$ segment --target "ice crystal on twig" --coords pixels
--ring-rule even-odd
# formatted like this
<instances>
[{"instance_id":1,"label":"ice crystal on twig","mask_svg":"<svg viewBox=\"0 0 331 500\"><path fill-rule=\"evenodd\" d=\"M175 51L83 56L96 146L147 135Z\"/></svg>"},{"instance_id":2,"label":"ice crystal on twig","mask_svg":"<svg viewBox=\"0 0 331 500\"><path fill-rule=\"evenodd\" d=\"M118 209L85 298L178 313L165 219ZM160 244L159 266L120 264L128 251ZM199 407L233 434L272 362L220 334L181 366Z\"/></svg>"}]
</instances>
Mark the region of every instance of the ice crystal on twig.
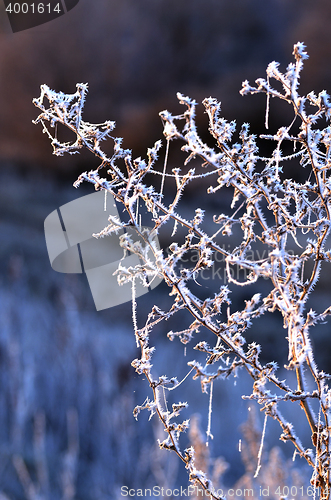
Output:
<instances>
[{"instance_id":1,"label":"ice crystal on twig","mask_svg":"<svg viewBox=\"0 0 331 500\"><path fill-rule=\"evenodd\" d=\"M77 188L84 180L112 194L123 207L126 214L122 221L110 216L110 225L98 234L101 238L127 226L133 227L141 237L139 244L134 244L128 235L121 236L122 246L140 257L144 264L128 269L121 265L118 272L119 282L134 281L139 278L146 280L146 272L162 277L171 290L172 306L166 311L154 306L144 326L138 328L134 305L135 334L142 355L131 363L138 373L145 376L154 397L135 409L135 417L143 408L158 416L168 436L159 446L177 454L185 464L191 481L209 491L212 498L218 498L207 476L194 466L194 449L181 449L180 436L188 428L189 420L174 421L187 406L179 403L169 413L166 403L166 392L170 386L176 386L175 378L153 376L151 359L154 348L149 345L149 333L159 323L186 309L193 318L192 322L168 333L170 340L180 339L185 345L199 336L195 349L206 361L192 360L188 362L204 392L211 391L215 380L231 377L243 366L253 379L253 390L249 398L257 400L265 414L278 421L281 429L281 440L290 442L313 469L313 486L321 488L322 498L330 498L330 391L327 381L330 377L317 369L310 339L310 330L316 323L327 320L331 307L319 312L308 310L307 301L319 278L322 266L331 262L331 251L326 246L330 228L331 173L331 127L327 124L331 116L330 98L325 91L299 96L299 82L304 60L308 57L304 44L299 42L293 47L294 63L290 63L284 73L276 61L268 65L266 79L258 78L253 86L244 80L241 95L261 93L267 97L266 126L272 119L268 104L271 98L284 100L293 108L293 122L259 138L275 145L269 157L260 156L257 138L246 123L237 129L235 121L227 121L221 115L221 104L213 97L206 98L203 103L209 122L209 131L215 143L213 148L200 138L195 121L196 101L179 93L177 97L184 110L182 114L172 115L168 110L160 113L166 145L164 164L159 165L157 160L162 143L158 141L148 150L146 159L132 157L132 151L121 148L122 140L111 135L115 125L111 120L99 125L83 121L82 114L88 86L80 83L75 94L56 93L43 84L40 97L33 102L42 111L37 119L51 140L55 154L76 153L84 146L100 159L100 165L92 171L83 173L74 184ZM273 362L263 365L260 360L260 346L254 342L246 346L245 333L256 317L276 310L281 313L288 340L287 369L296 372L296 387L291 387L276 376L277 365ZM233 189L231 212L215 214L212 221L221 227L208 235L205 210L197 206L193 219L189 220L180 215L178 207L187 185L208 177L212 179L208 192L211 196L226 187ZM294 425L284 419L278 407L280 401L296 402L300 404L311 430L313 450L305 448L296 433ZM211 270L220 256L224 260L227 283L209 298L202 297L193 286L206 271ZM237 286L249 286L263 278L272 286L266 295L254 293L241 309L230 311L230 292L234 292ZM173 141L179 141L183 152L187 155L183 168L168 168L168 153ZM173 241L167 253L157 248L151 235L159 233L165 224L171 224ZM75 133L75 140L70 143L61 143L51 131L58 122ZM150 215L151 233L142 231L138 216L139 203L143 203ZM286 162L295 162L303 174L301 182L288 177ZM101 142L107 138L113 140L113 154L109 157L101 150ZM223 242L235 232L241 234L241 240L225 249ZM310 371L316 389L308 392L304 377L304 370ZM196 252L197 258L192 266L179 266L191 252ZM215 344L210 346L202 337L206 328L215 335ZM320 405L318 420L312 411L310 401L317 397ZM164 192L171 193L170 186L174 187L174 195L167 205L164 200ZM160 180L160 190L150 183L151 173ZM262 255L255 251L256 244L267 249ZM186 234L184 239L177 238L179 226ZM199 158L203 168L203 174L195 169ZM184 167L194 160L194 167L188 170ZM245 274L236 276L233 269L239 269ZM106 170L107 177L100 177L100 170ZM288 152L287 144L291 144L293 152ZM233 140L238 129L238 142ZM211 420L207 431L211 435Z\"/></svg>"}]
</instances>

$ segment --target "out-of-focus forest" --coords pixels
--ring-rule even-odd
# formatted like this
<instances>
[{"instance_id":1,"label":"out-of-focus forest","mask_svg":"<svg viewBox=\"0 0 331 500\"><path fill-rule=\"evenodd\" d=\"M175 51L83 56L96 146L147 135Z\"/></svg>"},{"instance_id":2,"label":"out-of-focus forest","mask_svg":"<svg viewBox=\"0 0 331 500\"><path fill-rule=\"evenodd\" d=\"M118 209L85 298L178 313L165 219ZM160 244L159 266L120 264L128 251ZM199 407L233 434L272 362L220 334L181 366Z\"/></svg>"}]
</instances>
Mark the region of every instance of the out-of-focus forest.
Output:
<instances>
[{"instance_id":1,"label":"out-of-focus forest","mask_svg":"<svg viewBox=\"0 0 331 500\"><path fill-rule=\"evenodd\" d=\"M44 237L44 221L48 214L65 203L93 191L89 186L73 189L72 184L80 173L96 166L95 160L85 152L80 155L55 157L48 139L32 121L39 115L31 100L39 96L41 84L45 83L55 90L73 94L77 81L90 84L83 119L93 123L116 120L116 136L124 137L123 147L133 149L134 156L144 156L148 147L162 137L162 126L158 112L164 109L181 112L176 96L178 91L199 101L211 95L221 101L224 116L240 124L248 120L254 133L264 133L265 102L262 96L240 97L241 81L264 77L267 64L275 59L284 67L290 62L293 44L300 40L306 44L309 55L302 77L302 92L331 90L331 3L325 0L97 0L80 0L79 4L64 16L47 24L12 34L2 4L0 8L0 405L0 499L118 499L122 485L138 488L187 484L185 472L176 459L155 444L156 438L165 439L157 421L148 422L143 414L136 423L132 415L133 406L144 401L149 389L129 365L137 353L133 334L130 303L96 312L85 275L61 275L51 269ZM225 484L234 484L245 471L236 444L241 437L239 426L247 419L247 404L239 399L242 393L249 393L248 382L225 381L215 392L212 457L223 456L230 466L224 477ZM281 320L270 317L268 321L256 322L250 338L261 343L265 358L286 362L286 343ZM155 356L155 365L160 375L167 372L166 365L176 363L176 350L183 347L167 341L166 330L157 331L159 348ZM138 298L138 322L142 322L155 301L161 307L167 300L168 288L163 283L152 293ZM312 339L318 351L316 358L326 371L330 370L328 328L323 324ZM289 124L292 118L290 111L271 102L270 123L276 127ZM317 303L329 305L329 277L324 275L317 290ZM208 403L205 395L197 396L192 410L206 414ZM203 193L191 189L186 208L189 212ZM197 118L202 137L207 137L206 117L201 110ZM266 435L270 443L277 444L277 426L271 423ZM171 167L177 166L182 157L173 156ZM202 415L200 423L203 432L206 427L206 417ZM227 198L219 198L218 212ZM184 375L186 368L178 366L178 373Z\"/></svg>"}]
</instances>

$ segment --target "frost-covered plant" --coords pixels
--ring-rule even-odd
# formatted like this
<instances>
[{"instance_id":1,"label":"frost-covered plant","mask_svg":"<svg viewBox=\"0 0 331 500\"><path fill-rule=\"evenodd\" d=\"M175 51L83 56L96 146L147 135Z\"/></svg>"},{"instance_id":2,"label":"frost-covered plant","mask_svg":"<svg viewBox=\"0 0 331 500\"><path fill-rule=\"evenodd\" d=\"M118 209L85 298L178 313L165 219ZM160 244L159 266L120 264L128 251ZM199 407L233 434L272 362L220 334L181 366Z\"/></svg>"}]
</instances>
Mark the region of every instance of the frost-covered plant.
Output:
<instances>
[{"instance_id":1,"label":"frost-covered plant","mask_svg":"<svg viewBox=\"0 0 331 500\"><path fill-rule=\"evenodd\" d=\"M330 498L330 445L331 391L327 383L331 376L316 367L309 335L309 328L324 320L331 312L331 307L319 312L308 310L307 301L317 282L323 262L331 262L331 252L325 246L330 229L331 159L331 127L327 124L331 115L331 104L325 90L317 96L312 92L302 98L298 92L300 71L307 56L303 43L296 43L293 53L295 59L282 74L276 61L268 65L266 79L257 79L255 87L244 81L241 94L265 93L267 98L266 127L268 123L270 97L286 101L293 109L293 122L274 133L260 136L276 144L269 157L260 156L255 135L250 133L248 124L242 124L237 142L232 140L237 125L220 117L220 103L212 97L202 101L209 119L209 131L216 143L214 148L203 142L198 134L195 120L196 102L178 93L179 102L186 108L182 115L173 116L169 111L160 112L166 141L165 163L159 167L157 161L162 142L158 141L147 153L147 159L133 158L131 151L122 148L122 139L111 136L115 123L110 121L96 125L83 121L82 113L88 85L78 84L76 94L56 93L43 84L40 97L33 102L42 111L35 123L41 122L52 143L54 154L75 153L85 147L102 161L95 170L81 174L74 186L78 187L84 180L93 183L95 188L110 192L124 209L126 216L122 221L109 219L110 224L99 236L110 234L130 225L139 233L146 245L133 243L129 236L121 236L121 246L145 259L145 265L127 269L121 267L118 272L119 282L131 281L134 293L136 279L146 284L146 276L160 276L171 289L172 305L165 311L154 305L143 328L137 328L134 295L133 312L136 340L141 350L141 357L132 362L136 372L144 376L150 386L152 396L134 410L135 417L143 408L158 416L168 436L159 447L175 452L185 464L191 481L208 491L212 498L219 498L206 474L195 466L193 446L182 450L180 436L189 426L189 420L178 420L187 402L177 402L169 411L163 400L164 389L177 386L178 382L174 376L153 376L151 359L155 348L150 344L150 334L154 326L186 309L193 316L190 325L168 333L170 341L177 337L186 345L199 333L201 339L194 348L205 355L205 364L193 360L188 363L205 392L212 394L214 380L228 377L244 367L253 380L253 390L249 398L257 400L266 414L280 423L282 441L289 441L313 469L311 484L320 488L322 499ZM281 313L288 338L288 362L286 368L296 373L296 385L292 387L276 376L277 365L274 361L263 365L260 360L260 347L256 342L245 346L244 334L251 325L253 319L277 310ZM197 207L194 218L187 220L178 213L177 206L188 184L208 176L217 180L207 189L210 196L227 187L233 189L232 214L215 214L212 222L221 226L208 235L203 210ZM292 425L280 414L279 403L284 401L299 403L311 429L312 450L305 448ZM220 286L218 292L207 298L197 292L203 288L194 286L203 272L212 267L218 254L224 257L228 284ZM249 285L263 278L271 284L267 294L255 293L242 308L231 312L230 292L232 287ZM170 141L180 141L184 152L188 154L184 167L192 160L201 159L204 168L200 174L193 168L183 173L178 167L166 172ZM164 225L174 223L173 240L168 253L156 247L153 237ZM61 123L77 136L74 142L61 143L50 130ZM139 214L142 201L150 215L152 228L150 232L141 229ZM296 162L304 180L294 180L286 175L285 161ZM232 249L226 250L222 242L232 234L232 230L242 232L239 244L233 239ZM175 183L175 195L169 204L165 202L165 183ZM109 137L113 140L114 148L110 158L101 148L101 142ZM193 265L184 267L180 265L193 250L198 256ZM314 390L307 389L303 371L309 371L315 384ZM214 345L209 345L203 336L207 328L215 337ZM318 401L319 409L317 418L310 407L313 397ZM161 183L149 184L150 174L160 175ZM244 279L234 276L233 268L245 269ZM268 250L262 257L255 252L257 245L263 245ZM185 237L180 240L176 228L185 229ZM101 178L100 171L105 170L109 176Z\"/></svg>"}]
</instances>

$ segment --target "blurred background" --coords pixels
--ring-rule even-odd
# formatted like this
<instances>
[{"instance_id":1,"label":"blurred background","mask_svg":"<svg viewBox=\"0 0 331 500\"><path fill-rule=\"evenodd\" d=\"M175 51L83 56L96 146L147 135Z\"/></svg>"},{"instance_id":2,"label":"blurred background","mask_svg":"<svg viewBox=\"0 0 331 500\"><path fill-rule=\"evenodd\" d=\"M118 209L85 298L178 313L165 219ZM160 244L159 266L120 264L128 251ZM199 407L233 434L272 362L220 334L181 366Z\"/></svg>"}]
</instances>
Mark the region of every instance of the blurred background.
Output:
<instances>
[{"instance_id":1,"label":"blurred background","mask_svg":"<svg viewBox=\"0 0 331 500\"><path fill-rule=\"evenodd\" d=\"M261 96L241 97L239 93L242 81L264 77L267 64L273 60L280 62L282 70L292 59L293 43L305 42L310 57L301 78L301 92L331 90L331 46L330 39L331 5L327 0L128 0L80 0L77 6L64 16L49 23L12 34L2 3L0 7L0 387L0 498L119 499L121 485L135 487L187 485L186 472L169 453L159 451L155 441L165 437L157 422L142 413L137 423L132 416L133 407L144 402L149 389L129 365L138 354L133 336L130 303L96 312L85 275L61 275L50 268L44 236L44 218L65 203L93 191L91 186L81 186L78 191L71 186L81 172L95 167L98 163L86 153L59 158L53 155L48 138L31 122L39 115L31 100L40 95L40 85L45 83L55 90L73 94L77 81L90 84L83 119L93 123L116 120L116 136L124 137L123 147L132 149L134 156L145 156L146 149L162 136L162 125L158 113L165 108L176 114L182 111L175 96L178 91L201 102L204 97L212 96L221 101L224 116L239 123L250 121L253 133L264 133L265 99ZM247 404L240 399L242 392L249 394L249 380L223 382L215 390L213 432L215 439L210 448L211 459L222 456L230 465L222 480L232 486L245 472L237 444L242 435L239 427L247 418ZM286 362L286 343L280 319L274 316L255 324L251 338L261 342L265 359ZM168 373L169 363L179 375L185 375L187 368L183 367L183 346L167 341L168 324L155 332L158 349L154 358L158 374ZM140 327L155 301L162 309L169 300L167 287L162 284L152 293L138 299L138 321ZM179 399L190 400L190 410L203 413L200 423L203 433L206 428L207 396L198 394L189 380ZM312 340L318 348L317 360L328 372L328 327L322 325ZM291 122L289 109L271 104L270 122L276 127ZM330 300L329 281L327 273L316 292L319 307ZM278 427L271 422L267 429L269 448L278 442ZM204 195L191 189L184 209L194 212L197 196ZM206 132L206 117L202 111L196 116L202 137ZM303 428L303 442L309 444L309 430ZM293 452L288 445L281 448L285 458ZM218 212L226 200L221 197L216 202ZM169 167L178 166L179 157L174 156Z\"/></svg>"}]
</instances>

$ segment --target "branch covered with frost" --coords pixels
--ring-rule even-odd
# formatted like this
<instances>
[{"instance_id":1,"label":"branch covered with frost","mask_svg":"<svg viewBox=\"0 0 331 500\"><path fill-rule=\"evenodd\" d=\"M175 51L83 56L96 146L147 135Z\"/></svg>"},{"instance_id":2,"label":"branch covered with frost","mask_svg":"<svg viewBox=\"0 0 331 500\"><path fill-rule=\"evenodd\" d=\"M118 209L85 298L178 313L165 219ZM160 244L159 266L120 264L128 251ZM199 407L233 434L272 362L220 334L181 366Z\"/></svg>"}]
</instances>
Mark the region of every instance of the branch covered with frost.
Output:
<instances>
[{"instance_id":1,"label":"branch covered with frost","mask_svg":"<svg viewBox=\"0 0 331 500\"><path fill-rule=\"evenodd\" d=\"M126 216L121 221L110 217L110 225L97 235L102 238L126 226L133 227L141 237L138 245L132 243L128 235L121 237L123 246L140 257L144 264L133 268L118 268L119 282L132 281L138 276L144 281L146 272L162 277L170 289L173 304L165 311L155 304L144 325L135 331L140 348L140 357L131 363L138 373L144 375L152 391L153 398L135 409L135 417L144 408L158 415L168 436L159 446L176 453L186 465L192 482L197 482L206 490L214 492L205 472L195 470L193 449L181 450L180 437L189 425L189 418L178 423L172 420L188 405L180 403L169 413L164 404L164 393L182 385L173 376L156 377L153 373L152 357L154 348L149 342L150 333L158 324L184 310L191 314L191 323L168 333L170 341L180 340L184 345L200 337L195 349L201 358L187 362L204 391L212 393L212 382L230 377L244 367L254 381L251 397L260 403L264 412L280 423L282 440L292 442L298 452L314 468L313 485L321 487L323 498L329 498L330 474L330 425L331 391L326 382L330 377L316 367L310 337L310 329L330 315L331 307L319 312L308 309L307 302L319 278L322 267L331 262L331 250L326 247L330 229L331 167L331 103L326 91L299 96L299 84L304 62L308 57L304 44L299 42L293 48L294 61L282 72L277 62L268 64L266 79L258 78L253 86L247 81L243 82L241 95L261 93L266 95L267 105L265 125L269 127L269 98L285 100L293 109L293 119L291 123L259 138L251 132L248 122L237 128L236 121L227 121L221 115L221 103L211 96L203 101L214 146L207 145L198 134L195 119L197 102L179 93L177 97L184 110L179 116L163 110L160 114L167 147L163 164L158 159L163 141L158 141L147 151L146 158L133 158L131 150L122 148L122 139L112 135L115 125L111 120L98 125L85 122L82 117L88 85L78 84L75 94L56 93L43 84L40 97L33 102L42 111L34 123L41 123L53 146L54 154L75 153L85 147L99 159L99 166L89 172L82 173L74 185L78 187L84 181L92 183L96 189L110 192L123 207ZM276 376L277 365L273 362L263 364L260 360L261 347L254 342L246 346L245 335L253 320L276 310L282 315L288 341L287 369L296 372L296 387L291 387ZM226 213L216 213L207 224L206 210L196 206L195 215L189 220L180 215L179 203L189 183L205 181L211 179L207 192L211 197L226 187L232 189L232 202ZM300 404L312 432L312 443L315 453L303 446L292 425L284 419L278 407L279 401ZM194 287L204 273L209 272L221 258L224 262L227 284L207 298ZM269 293L255 293L237 310L233 310L230 297L236 288L259 283L262 278L270 283ZM187 156L182 168L169 168L167 163L169 146L177 141ZM151 235L159 234L167 224L173 226L172 243L167 252L157 248ZM74 142L60 143L53 128L58 124L64 125L75 134ZM139 216L141 203L145 207L150 219L151 232L142 231ZM294 180L287 175L287 164L295 165L301 172L301 181ZM259 140L267 140L273 149L268 157L260 156ZM112 156L106 156L100 145L106 138L113 142ZM313 392L307 389L304 377L305 369L309 371L315 384ZM319 417L315 416L310 405L311 398L317 398L320 406ZM214 334L214 346L207 343L202 335L206 328ZM193 252L198 256L191 265L181 266ZM165 186L171 199L166 203L163 195ZM241 235L239 244L236 238L230 239L234 232ZM231 242L225 251L224 240ZM236 275L234 269L243 271Z\"/></svg>"}]
</instances>

